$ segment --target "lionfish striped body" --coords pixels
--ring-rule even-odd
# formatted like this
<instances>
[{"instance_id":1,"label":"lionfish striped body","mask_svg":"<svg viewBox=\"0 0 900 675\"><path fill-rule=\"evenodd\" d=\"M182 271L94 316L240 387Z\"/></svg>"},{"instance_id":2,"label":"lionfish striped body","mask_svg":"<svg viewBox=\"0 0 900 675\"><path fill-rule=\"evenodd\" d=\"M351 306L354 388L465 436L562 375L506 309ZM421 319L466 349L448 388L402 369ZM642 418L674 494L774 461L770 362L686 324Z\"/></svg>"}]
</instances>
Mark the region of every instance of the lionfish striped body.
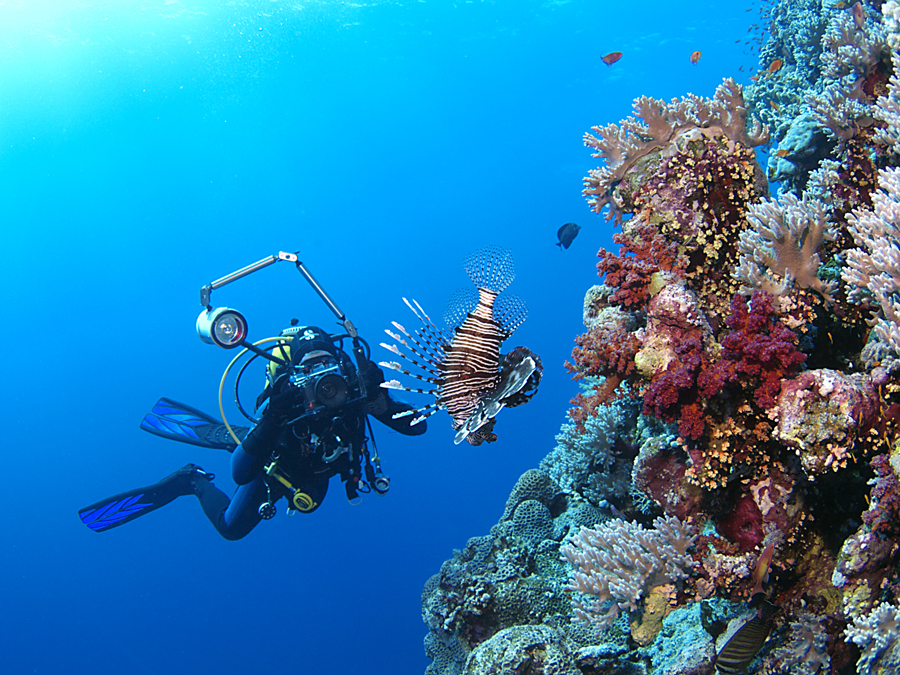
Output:
<instances>
[{"instance_id":1,"label":"lionfish striped body","mask_svg":"<svg viewBox=\"0 0 900 675\"><path fill-rule=\"evenodd\" d=\"M411 424L416 424L440 409L447 409L453 420L453 429L461 430L456 442L466 439L475 446L484 440L490 426L480 436L477 432L489 419L475 425L470 420L501 390L508 396L509 388L504 389L501 382L500 351L502 344L527 317L527 308L516 296L500 295L514 278L513 260L509 251L489 246L472 254L466 260L464 267L478 291L476 300L473 291L451 301L444 318L453 331L452 337L437 328L417 302L404 301L422 323L422 327L411 333L396 322L392 322L399 334L387 329L386 333L408 351L404 351L396 345L381 344L425 373L411 372L396 362L383 362L379 365L404 373L432 385L430 389L408 387L395 380L382 383L383 387L428 394L434 397L434 402L409 413L417 415ZM536 366L532 359L529 371L519 373L524 376L513 394L523 387ZM495 403L489 422L502 406Z\"/></svg>"}]
</instances>

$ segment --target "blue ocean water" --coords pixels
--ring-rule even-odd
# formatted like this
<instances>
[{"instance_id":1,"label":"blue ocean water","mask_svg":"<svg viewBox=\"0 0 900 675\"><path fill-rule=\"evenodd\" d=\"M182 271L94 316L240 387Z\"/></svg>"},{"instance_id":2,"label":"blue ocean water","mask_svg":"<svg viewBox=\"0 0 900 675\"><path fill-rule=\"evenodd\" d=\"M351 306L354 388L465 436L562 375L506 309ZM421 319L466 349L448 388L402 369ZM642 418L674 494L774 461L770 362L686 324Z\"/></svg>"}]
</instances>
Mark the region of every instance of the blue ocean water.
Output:
<instances>
[{"instance_id":1,"label":"blue ocean water","mask_svg":"<svg viewBox=\"0 0 900 675\"><path fill-rule=\"evenodd\" d=\"M459 2L123 1L93 4L58 0L9 0L0 3L0 272L7 353L2 362L5 473L0 632L4 636L3 673L251 673L302 668L305 673L421 673L426 666L420 603L422 585L456 549L497 521L514 481L550 451L575 386L563 367L581 323L582 294L595 280L595 251L611 244L612 226L590 212L581 195L581 178L598 163L581 144L584 131L625 117L635 96L711 95L724 77L744 78L755 61L742 44L756 15L750 4L612 3L600 0ZM326 503L312 516L275 517L238 542L224 542L209 525L194 498L185 498L121 528L95 535L79 522L77 509L110 494L154 482L190 460L221 476L216 482L229 492L228 454L169 442L139 431L138 422L161 395L215 413L219 377L232 355L200 342L194 330L201 285L280 250L295 251L371 344L378 359L388 356L378 345L391 320L416 324L400 297L414 297L437 319L452 291L469 284L460 264L465 254L489 242L508 246L516 258L518 276L510 289L528 302L530 316L508 345L524 344L544 358L542 389L529 406L501 413L494 445L455 445L448 415L433 416L426 436L409 439L379 426L375 431L392 490L351 507L335 479ZM290 264L282 263L214 293L214 300L246 314L253 339L275 334L292 319L332 329L335 319ZM567 252L554 247L557 227L572 220L584 227ZM614 50L625 55L609 68L599 57Z\"/></svg>"}]
</instances>

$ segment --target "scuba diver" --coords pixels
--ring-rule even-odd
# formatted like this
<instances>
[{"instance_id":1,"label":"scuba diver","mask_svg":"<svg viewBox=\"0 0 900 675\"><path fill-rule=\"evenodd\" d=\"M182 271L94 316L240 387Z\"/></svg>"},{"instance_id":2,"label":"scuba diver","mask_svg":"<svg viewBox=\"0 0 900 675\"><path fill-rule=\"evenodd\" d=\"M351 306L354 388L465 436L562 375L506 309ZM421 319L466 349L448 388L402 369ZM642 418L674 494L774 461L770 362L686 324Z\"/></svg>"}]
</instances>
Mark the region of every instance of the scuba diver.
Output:
<instances>
[{"instance_id":1,"label":"scuba diver","mask_svg":"<svg viewBox=\"0 0 900 675\"><path fill-rule=\"evenodd\" d=\"M391 398L386 389L379 386L385 380L381 369L369 359L369 347L295 254L280 252L201 288L201 302L205 307L196 324L202 340L226 348L245 347L226 369L218 392L222 421L189 406L162 397L141 423L141 428L158 436L202 447L231 451L231 474L237 487L231 499L213 484L214 475L190 463L155 484L109 497L78 511L83 523L95 531L106 531L160 508L181 496L196 495L207 518L226 540L239 540L248 534L260 521L275 517L277 500L286 496L289 512L312 513L323 502L331 476L339 475L349 501L356 503L361 493L387 494L390 480L382 471L369 415L404 435L422 435L426 424L410 426L412 406ZM292 261L341 322L347 332L334 336L317 327L292 325L278 336L251 343L246 341L247 323L241 314L228 308L213 308L209 303L211 291L281 260ZM256 401L256 409L266 406L258 420L244 411L237 389L246 367L259 356L268 360L265 388ZM237 408L254 423L252 427L230 426L222 409L222 389L231 367L248 351L253 354L240 369L234 383ZM356 364L342 347L346 339L351 340Z\"/></svg>"}]
</instances>

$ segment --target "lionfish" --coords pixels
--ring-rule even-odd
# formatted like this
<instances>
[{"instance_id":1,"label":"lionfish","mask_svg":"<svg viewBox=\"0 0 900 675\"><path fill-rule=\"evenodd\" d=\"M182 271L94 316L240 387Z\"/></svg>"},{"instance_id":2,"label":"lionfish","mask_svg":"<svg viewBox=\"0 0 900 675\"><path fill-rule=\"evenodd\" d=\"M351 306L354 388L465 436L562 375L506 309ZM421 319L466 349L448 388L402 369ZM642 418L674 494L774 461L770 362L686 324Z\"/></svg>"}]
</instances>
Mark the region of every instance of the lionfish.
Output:
<instances>
[{"instance_id":1,"label":"lionfish","mask_svg":"<svg viewBox=\"0 0 900 675\"><path fill-rule=\"evenodd\" d=\"M453 333L449 335L437 327L416 301L403 300L421 322L423 326L411 333L397 322L391 322L398 334L389 329L385 332L410 353L403 351L395 344L380 343L387 349L422 370L422 374L411 372L396 362L380 362L379 365L416 378L431 385L430 389L410 388L394 380L381 383L382 387L427 394L435 398L431 404L395 416L416 415L410 425L416 424L440 409L446 409L452 418L456 445L466 439L473 445L497 440L492 431L496 416L502 408L524 404L536 393L542 370L540 357L523 347L517 347L508 354L500 355L501 344L524 322L528 309L519 297L502 293L516 277L511 252L497 247L486 247L469 255L464 262L464 268L477 290L459 293L452 299L444 315L445 321Z\"/></svg>"}]
</instances>

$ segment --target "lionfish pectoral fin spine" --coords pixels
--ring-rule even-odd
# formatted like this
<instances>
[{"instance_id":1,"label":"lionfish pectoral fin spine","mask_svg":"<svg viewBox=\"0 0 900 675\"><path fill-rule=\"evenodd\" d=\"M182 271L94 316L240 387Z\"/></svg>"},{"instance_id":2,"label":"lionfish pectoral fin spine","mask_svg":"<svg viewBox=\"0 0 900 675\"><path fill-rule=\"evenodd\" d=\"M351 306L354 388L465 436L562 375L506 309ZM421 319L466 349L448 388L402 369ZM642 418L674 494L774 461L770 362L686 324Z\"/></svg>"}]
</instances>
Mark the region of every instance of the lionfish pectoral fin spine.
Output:
<instances>
[{"instance_id":1,"label":"lionfish pectoral fin spine","mask_svg":"<svg viewBox=\"0 0 900 675\"><path fill-rule=\"evenodd\" d=\"M385 333L408 349L414 354L428 363L433 367L437 367L439 359L435 355L430 352L428 348L423 346L414 338L404 331L404 334L409 337L413 344L409 344L403 337L385 328ZM410 357L397 351L398 354L415 363ZM432 369L426 367L429 371Z\"/></svg>"},{"instance_id":2,"label":"lionfish pectoral fin spine","mask_svg":"<svg viewBox=\"0 0 900 675\"><path fill-rule=\"evenodd\" d=\"M450 341L437 326L433 323L428 315L414 298L412 302L415 307L404 297L403 301L423 324L423 328L427 333L432 341L441 349L447 346Z\"/></svg>"},{"instance_id":3,"label":"lionfish pectoral fin spine","mask_svg":"<svg viewBox=\"0 0 900 675\"><path fill-rule=\"evenodd\" d=\"M378 363L378 365L404 374L418 379L427 383L435 385L439 384L439 380L437 378L429 377L415 373L403 368L402 364L395 362L387 362L383 361Z\"/></svg>"},{"instance_id":4,"label":"lionfish pectoral fin spine","mask_svg":"<svg viewBox=\"0 0 900 675\"><path fill-rule=\"evenodd\" d=\"M383 342L379 345L381 346L395 354L402 356L398 348L394 345L390 345L386 343Z\"/></svg>"},{"instance_id":5,"label":"lionfish pectoral fin spine","mask_svg":"<svg viewBox=\"0 0 900 675\"><path fill-rule=\"evenodd\" d=\"M441 407L433 404L418 409L405 411L395 414L391 417L394 419L400 418L419 413L421 413L410 422L410 426L414 426L436 412Z\"/></svg>"},{"instance_id":6,"label":"lionfish pectoral fin spine","mask_svg":"<svg viewBox=\"0 0 900 675\"><path fill-rule=\"evenodd\" d=\"M405 386L397 380L391 380L380 383L380 387L384 388L431 395L436 395L437 391L435 390L429 390L417 388L412 388Z\"/></svg>"},{"instance_id":7,"label":"lionfish pectoral fin spine","mask_svg":"<svg viewBox=\"0 0 900 675\"><path fill-rule=\"evenodd\" d=\"M407 354L399 350L399 348L395 345L391 345L382 342L380 345L409 362L413 365L423 370L433 376L438 377L439 373L435 365L430 362L426 363L422 363L411 357ZM415 349L412 349L413 353L418 354Z\"/></svg>"},{"instance_id":8,"label":"lionfish pectoral fin spine","mask_svg":"<svg viewBox=\"0 0 900 675\"><path fill-rule=\"evenodd\" d=\"M408 345L405 340L387 330L386 331L389 335L411 349L415 353L424 359L436 366L440 360L440 356L443 352L443 345L434 343L428 336L418 331L411 335L400 323L392 321L392 325L411 341L415 347Z\"/></svg>"}]
</instances>

